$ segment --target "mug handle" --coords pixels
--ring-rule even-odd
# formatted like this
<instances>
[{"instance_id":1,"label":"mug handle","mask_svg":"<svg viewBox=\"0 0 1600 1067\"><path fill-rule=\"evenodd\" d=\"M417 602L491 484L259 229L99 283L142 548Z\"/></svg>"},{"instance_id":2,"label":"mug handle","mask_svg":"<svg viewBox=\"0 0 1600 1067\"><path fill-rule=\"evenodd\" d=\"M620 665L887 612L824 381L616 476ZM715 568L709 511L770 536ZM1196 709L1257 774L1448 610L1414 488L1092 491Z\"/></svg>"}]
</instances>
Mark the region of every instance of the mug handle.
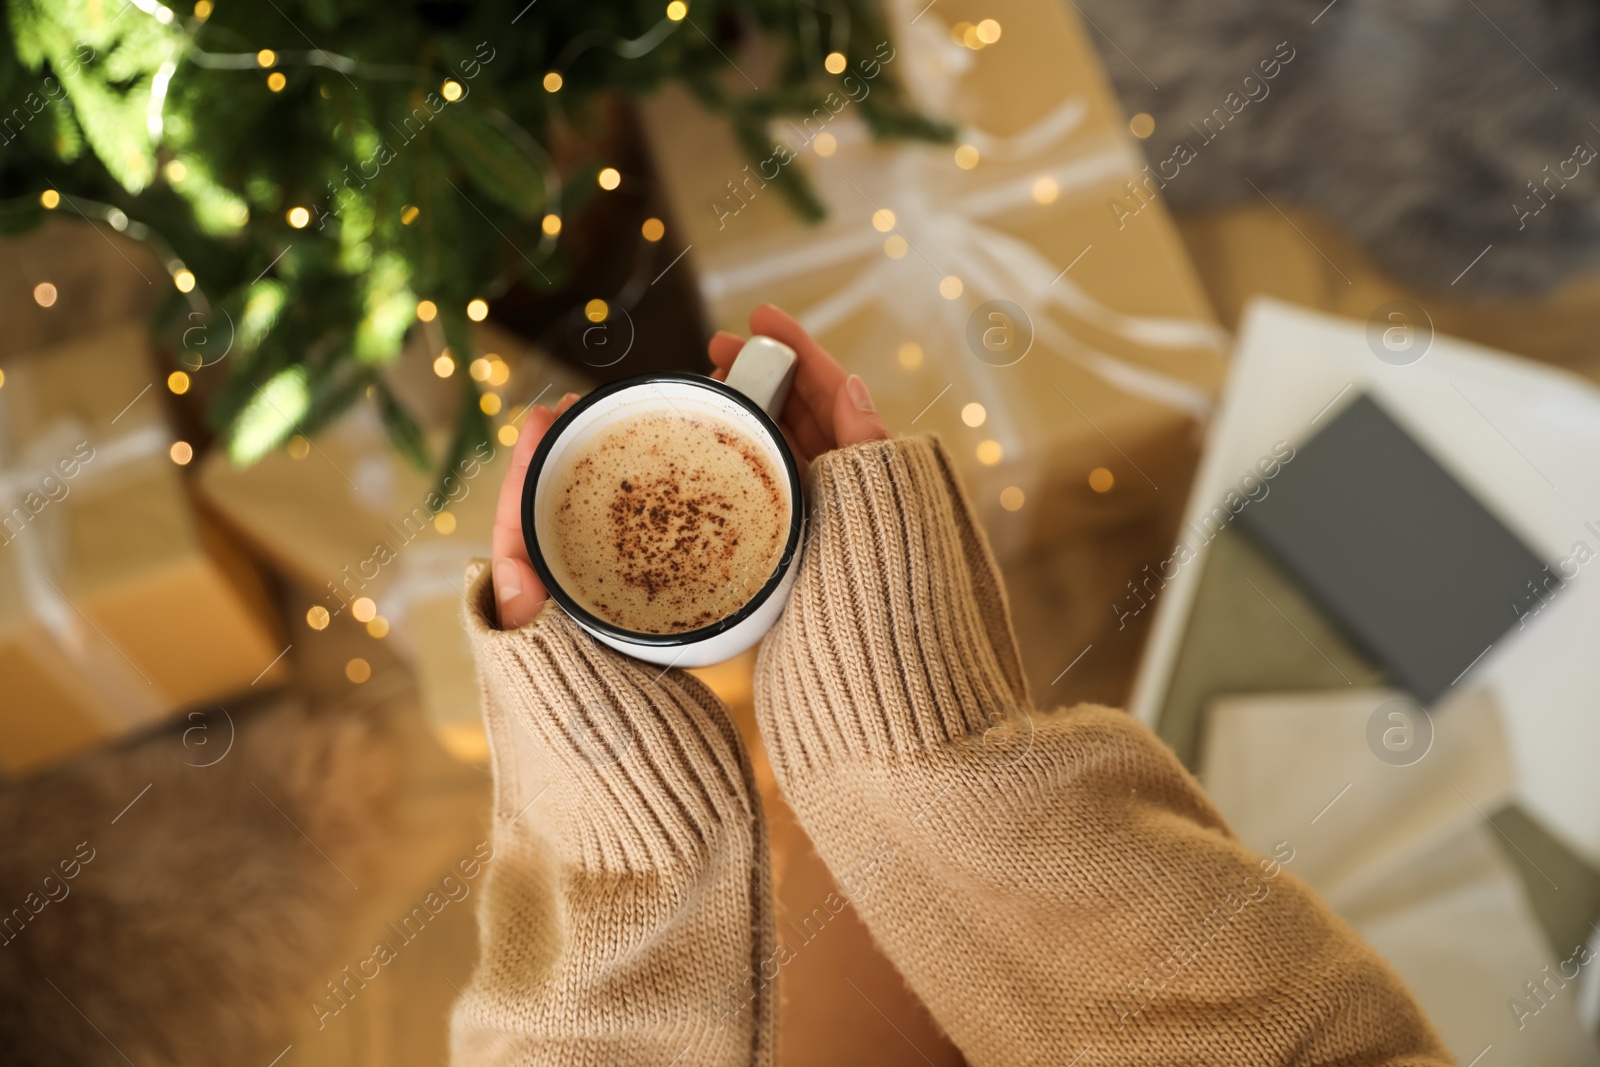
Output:
<instances>
[{"instance_id":1,"label":"mug handle","mask_svg":"<svg viewBox=\"0 0 1600 1067\"><path fill-rule=\"evenodd\" d=\"M757 335L751 337L740 350L725 380L726 384L744 395L764 410L774 421L778 420L791 385L797 363L797 355L788 345L769 337Z\"/></svg>"}]
</instances>

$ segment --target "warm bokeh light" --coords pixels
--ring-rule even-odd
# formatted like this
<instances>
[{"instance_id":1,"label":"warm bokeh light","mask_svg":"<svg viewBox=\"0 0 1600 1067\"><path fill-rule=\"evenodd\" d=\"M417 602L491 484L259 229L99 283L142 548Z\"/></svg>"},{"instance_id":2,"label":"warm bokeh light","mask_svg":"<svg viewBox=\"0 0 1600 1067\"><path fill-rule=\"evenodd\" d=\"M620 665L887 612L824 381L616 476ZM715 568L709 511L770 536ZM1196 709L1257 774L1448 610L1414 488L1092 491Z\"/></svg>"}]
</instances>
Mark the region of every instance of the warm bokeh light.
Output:
<instances>
[{"instance_id":1,"label":"warm bokeh light","mask_svg":"<svg viewBox=\"0 0 1600 1067\"><path fill-rule=\"evenodd\" d=\"M510 369L508 364L492 353L487 356L490 363L490 372L488 380L489 384L495 387L499 387L506 384L510 376Z\"/></svg>"},{"instance_id":2,"label":"warm bokeh light","mask_svg":"<svg viewBox=\"0 0 1600 1067\"><path fill-rule=\"evenodd\" d=\"M311 446L309 439L302 435L296 434L289 439L286 447L291 458L295 460L303 460L310 454Z\"/></svg>"},{"instance_id":3,"label":"warm bokeh light","mask_svg":"<svg viewBox=\"0 0 1600 1067\"><path fill-rule=\"evenodd\" d=\"M320 631L327 628L331 621L331 616L326 607L319 605L315 605L308 609L305 616L307 625L313 630Z\"/></svg>"},{"instance_id":4,"label":"warm bokeh light","mask_svg":"<svg viewBox=\"0 0 1600 1067\"><path fill-rule=\"evenodd\" d=\"M961 415L962 420L967 426L975 428L980 426L985 422L987 415L985 407L981 403L973 402L967 404L962 408Z\"/></svg>"},{"instance_id":5,"label":"warm bokeh light","mask_svg":"<svg viewBox=\"0 0 1600 1067\"><path fill-rule=\"evenodd\" d=\"M436 305L432 300L423 299L418 302L416 306L416 316L420 321L427 322L433 321L437 316L438 310Z\"/></svg>"},{"instance_id":6,"label":"warm bokeh light","mask_svg":"<svg viewBox=\"0 0 1600 1067\"><path fill-rule=\"evenodd\" d=\"M58 288L51 282L40 282L33 288L33 298L40 307L49 308L57 302L58 296Z\"/></svg>"},{"instance_id":7,"label":"warm bokeh light","mask_svg":"<svg viewBox=\"0 0 1600 1067\"><path fill-rule=\"evenodd\" d=\"M502 446L509 447L514 446L519 436L519 432L516 426L507 424L500 427L497 433L497 439Z\"/></svg>"},{"instance_id":8,"label":"warm bokeh light","mask_svg":"<svg viewBox=\"0 0 1600 1067\"><path fill-rule=\"evenodd\" d=\"M551 71L544 76L542 83L544 88L547 92L554 93L558 91L562 88L564 81L561 75L557 72Z\"/></svg>"},{"instance_id":9,"label":"warm bokeh light","mask_svg":"<svg viewBox=\"0 0 1600 1067\"><path fill-rule=\"evenodd\" d=\"M650 217L645 220L641 227L641 234L645 240L653 243L661 240L665 232L665 226L660 218Z\"/></svg>"},{"instance_id":10,"label":"warm bokeh light","mask_svg":"<svg viewBox=\"0 0 1600 1067\"><path fill-rule=\"evenodd\" d=\"M846 69L847 60L844 54L836 51L830 53L825 57L824 68L829 74L840 74Z\"/></svg>"},{"instance_id":11,"label":"warm bokeh light","mask_svg":"<svg viewBox=\"0 0 1600 1067\"><path fill-rule=\"evenodd\" d=\"M407 205L403 207L400 217L402 225L410 226L415 222L420 215L420 208L415 205Z\"/></svg>"},{"instance_id":12,"label":"warm bokeh light","mask_svg":"<svg viewBox=\"0 0 1600 1067\"><path fill-rule=\"evenodd\" d=\"M1132 116L1129 122L1130 132L1139 139L1145 139L1151 136L1155 129L1155 120L1150 114L1141 112Z\"/></svg>"},{"instance_id":13,"label":"warm bokeh light","mask_svg":"<svg viewBox=\"0 0 1600 1067\"><path fill-rule=\"evenodd\" d=\"M196 18L202 21L208 19L213 9L213 5L211 0L197 0L193 7L193 11Z\"/></svg>"},{"instance_id":14,"label":"warm bokeh light","mask_svg":"<svg viewBox=\"0 0 1600 1067\"><path fill-rule=\"evenodd\" d=\"M183 395L189 391L191 384L190 376L181 369L170 373L167 379L167 385L172 394Z\"/></svg>"},{"instance_id":15,"label":"warm bokeh light","mask_svg":"<svg viewBox=\"0 0 1600 1067\"><path fill-rule=\"evenodd\" d=\"M924 358L924 351L921 345L913 341L908 341L901 344L897 356L899 364L905 369L914 370L921 366Z\"/></svg>"},{"instance_id":16,"label":"warm bokeh light","mask_svg":"<svg viewBox=\"0 0 1600 1067\"><path fill-rule=\"evenodd\" d=\"M193 448L188 442L180 440L173 443L169 450L169 456L174 463L181 466L189 464L193 457Z\"/></svg>"},{"instance_id":17,"label":"warm bokeh light","mask_svg":"<svg viewBox=\"0 0 1600 1067\"><path fill-rule=\"evenodd\" d=\"M980 463L987 466L997 465L1003 458L1004 453L1002 447L998 441L991 439L986 439L977 446L976 455Z\"/></svg>"},{"instance_id":18,"label":"warm bokeh light","mask_svg":"<svg viewBox=\"0 0 1600 1067\"><path fill-rule=\"evenodd\" d=\"M884 252L890 259L899 259L904 257L909 249L909 243L901 234L892 234L884 241Z\"/></svg>"},{"instance_id":19,"label":"warm bokeh light","mask_svg":"<svg viewBox=\"0 0 1600 1067\"><path fill-rule=\"evenodd\" d=\"M837 141L833 134L825 131L817 134L812 141L813 150L819 157L826 158L830 157L837 151Z\"/></svg>"},{"instance_id":20,"label":"warm bokeh light","mask_svg":"<svg viewBox=\"0 0 1600 1067\"><path fill-rule=\"evenodd\" d=\"M963 291L963 284L960 278L952 274L943 278L939 284L939 291L942 297L948 300L954 300L960 297Z\"/></svg>"},{"instance_id":21,"label":"warm bokeh light","mask_svg":"<svg viewBox=\"0 0 1600 1067\"><path fill-rule=\"evenodd\" d=\"M872 225L877 231L886 233L894 229L896 222L896 217L892 210L884 208L875 211L872 216Z\"/></svg>"},{"instance_id":22,"label":"warm bokeh light","mask_svg":"<svg viewBox=\"0 0 1600 1067\"><path fill-rule=\"evenodd\" d=\"M380 615L375 617L366 624L366 629L370 637L378 639L384 638L389 633L390 625L387 619Z\"/></svg>"},{"instance_id":23,"label":"warm bokeh light","mask_svg":"<svg viewBox=\"0 0 1600 1067\"><path fill-rule=\"evenodd\" d=\"M455 517L450 511L441 511L434 516L433 524L436 530L442 535L451 535L455 530L458 523Z\"/></svg>"},{"instance_id":24,"label":"warm bokeh light","mask_svg":"<svg viewBox=\"0 0 1600 1067\"><path fill-rule=\"evenodd\" d=\"M173 276L174 284L178 291L184 293L192 292L196 285L196 278L192 271L184 268L177 271Z\"/></svg>"},{"instance_id":25,"label":"warm bokeh light","mask_svg":"<svg viewBox=\"0 0 1600 1067\"><path fill-rule=\"evenodd\" d=\"M455 371L455 362L451 354L445 352L438 356L433 363L433 369L436 375L441 378L449 378Z\"/></svg>"},{"instance_id":26,"label":"warm bokeh light","mask_svg":"<svg viewBox=\"0 0 1600 1067\"><path fill-rule=\"evenodd\" d=\"M461 84L453 79L447 79L442 83L440 92L446 101L453 102L460 100L464 94L464 90Z\"/></svg>"},{"instance_id":27,"label":"warm bokeh light","mask_svg":"<svg viewBox=\"0 0 1600 1067\"><path fill-rule=\"evenodd\" d=\"M1114 474L1106 467L1097 467L1089 473L1088 482L1092 490L1098 493L1105 493L1110 491L1115 483Z\"/></svg>"},{"instance_id":28,"label":"warm bokeh light","mask_svg":"<svg viewBox=\"0 0 1600 1067\"><path fill-rule=\"evenodd\" d=\"M489 309L487 302L479 297L468 302L466 313L470 321L480 322L487 318Z\"/></svg>"},{"instance_id":29,"label":"warm bokeh light","mask_svg":"<svg viewBox=\"0 0 1600 1067\"><path fill-rule=\"evenodd\" d=\"M311 217L308 209L302 206L294 206L287 212L286 218L291 227L301 229L308 225Z\"/></svg>"},{"instance_id":30,"label":"warm bokeh light","mask_svg":"<svg viewBox=\"0 0 1600 1067\"><path fill-rule=\"evenodd\" d=\"M557 236L561 232L562 224L561 216L554 214L546 214L543 218L541 225L542 230L546 235L553 236Z\"/></svg>"},{"instance_id":31,"label":"warm bokeh light","mask_svg":"<svg viewBox=\"0 0 1600 1067\"><path fill-rule=\"evenodd\" d=\"M980 21L974 29L975 34L979 41L986 45L994 44L1000 39L1002 31L1000 24L994 18L987 18Z\"/></svg>"},{"instance_id":32,"label":"warm bokeh light","mask_svg":"<svg viewBox=\"0 0 1600 1067\"><path fill-rule=\"evenodd\" d=\"M954 160L959 167L970 170L977 166L980 157L978 149L972 145L961 145L954 151Z\"/></svg>"},{"instance_id":33,"label":"warm bokeh light","mask_svg":"<svg viewBox=\"0 0 1600 1067\"><path fill-rule=\"evenodd\" d=\"M175 184L180 183L187 177L187 167L181 160L173 159L164 166L164 173L168 181Z\"/></svg>"},{"instance_id":34,"label":"warm bokeh light","mask_svg":"<svg viewBox=\"0 0 1600 1067\"><path fill-rule=\"evenodd\" d=\"M366 622L371 620L377 613L375 601L367 597L359 597L352 604L352 616L359 622Z\"/></svg>"},{"instance_id":35,"label":"warm bokeh light","mask_svg":"<svg viewBox=\"0 0 1600 1067\"><path fill-rule=\"evenodd\" d=\"M605 167L597 174L597 182L601 188L608 191L617 189L621 182L621 174L615 167Z\"/></svg>"},{"instance_id":36,"label":"warm bokeh light","mask_svg":"<svg viewBox=\"0 0 1600 1067\"><path fill-rule=\"evenodd\" d=\"M589 321L598 323L603 321L609 316L609 307L605 300L598 298L593 298L586 303L584 311L585 316Z\"/></svg>"},{"instance_id":37,"label":"warm bokeh light","mask_svg":"<svg viewBox=\"0 0 1600 1067\"><path fill-rule=\"evenodd\" d=\"M356 684L361 684L370 679L372 672L370 664L364 658L356 657L348 661L345 667L345 673L348 680Z\"/></svg>"},{"instance_id":38,"label":"warm bokeh light","mask_svg":"<svg viewBox=\"0 0 1600 1067\"><path fill-rule=\"evenodd\" d=\"M256 59L259 66L263 68L269 68L275 65L277 61L277 55L273 49L261 49L256 55Z\"/></svg>"},{"instance_id":39,"label":"warm bokeh light","mask_svg":"<svg viewBox=\"0 0 1600 1067\"><path fill-rule=\"evenodd\" d=\"M1058 198L1059 192L1059 186L1055 179L1048 176L1043 176L1035 180L1032 187L1032 195L1035 201L1041 204L1050 204Z\"/></svg>"},{"instance_id":40,"label":"warm bokeh light","mask_svg":"<svg viewBox=\"0 0 1600 1067\"><path fill-rule=\"evenodd\" d=\"M287 78L281 71L274 71L268 77L266 83L270 91L275 93L281 91L286 85Z\"/></svg>"},{"instance_id":41,"label":"warm bokeh light","mask_svg":"<svg viewBox=\"0 0 1600 1067\"><path fill-rule=\"evenodd\" d=\"M482 394L479 400L480 410L485 414L491 416L497 415L502 410L502 401L499 395L491 392Z\"/></svg>"},{"instance_id":42,"label":"warm bokeh light","mask_svg":"<svg viewBox=\"0 0 1600 1067\"><path fill-rule=\"evenodd\" d=\"M666 17L672 21L681 21L687 16L688 10L687 4L680 0L673 0L667 5L666 12Z\"/></svg>"},{"instance_id":43,"label":"warm bokeh light","mask_svg":"<svg viewBox=\"0 0 1600 1067\"><path fill-rule=\"evenodd\" d=\"M1014 512L1022 508L1025 502L1025 493L1020 487L1012 486L1002 490L999 498L1001 506L1006 510Z\"/></svg>"},{"instance_id":44,"label":"warm bokeh light","mask_svg":"<svg viewBox=\"0 0 1600 1067\"><path fill-rule=\"evenodd\" d=\"M480 357L473 360L469 365L469 375L474 381L483 382L488 380L491 372L491 364L487 358Z\"/></svg>"},{"instance_id":45,"label":"warm bokeh light","mask_svg":"<svg viewBox=\"0 0 1600 1067\"><path fill-rule=\"evenodd\" d=\"M58 191L54 189L47 189L41 192L39 199L42 206L47 209L54 209L59 205L60 199L60 195Z\"/></svg>"}]
</instances>

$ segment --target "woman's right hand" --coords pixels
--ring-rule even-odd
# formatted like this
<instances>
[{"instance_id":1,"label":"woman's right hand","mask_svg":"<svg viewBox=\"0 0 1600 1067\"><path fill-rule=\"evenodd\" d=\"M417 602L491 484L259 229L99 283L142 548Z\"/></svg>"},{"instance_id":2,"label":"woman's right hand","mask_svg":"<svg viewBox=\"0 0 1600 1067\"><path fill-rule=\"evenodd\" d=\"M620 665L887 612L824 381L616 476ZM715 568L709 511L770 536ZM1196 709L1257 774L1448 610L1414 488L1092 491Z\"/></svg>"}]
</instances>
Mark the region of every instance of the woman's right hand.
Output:
<instances>
[{"instance_id":1,"label":"woman's right hand","mask_svg":"<svg viewBox=\"0 0 1600 1067\"><path fill-rule=\"evenodd\" d=\"M760 305L751 315L749 324L752 335L765 335L789 345L799 357L791 391L778 421L799 458L807 463L827 451L867 441L885 439L891 436L882 417L876 411L866 385L858 375L851 375L787 313L772 305ZM721 330L710 339L709 355L716 368L713 377L724 380L746 339Z\"/></svg>"}]
</instances>

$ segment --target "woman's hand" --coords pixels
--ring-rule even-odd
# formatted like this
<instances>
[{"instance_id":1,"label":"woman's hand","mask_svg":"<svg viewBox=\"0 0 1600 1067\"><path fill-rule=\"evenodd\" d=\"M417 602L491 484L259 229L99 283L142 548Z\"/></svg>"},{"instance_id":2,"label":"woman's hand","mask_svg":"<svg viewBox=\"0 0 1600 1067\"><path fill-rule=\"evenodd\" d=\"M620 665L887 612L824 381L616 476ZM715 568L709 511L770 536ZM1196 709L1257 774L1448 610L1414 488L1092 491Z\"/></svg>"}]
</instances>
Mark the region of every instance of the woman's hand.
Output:
<instances>
[{"instance_id":1,"label":"woman's hand","mask_svg":"<svg viewBox=\"0 0 1600 1067\"><path fill-rule=\"evenodd\" d=\"M492 578L501 630L513 630L531 621L547 598L547 593L531 564L522 530L521 504L524 478L535 450L557 417L579 399L577 393L567 393L553 410L542 405L533 407L526 415L514 448L511 465L502 483L492 534Z\"/></svg>"},{"instance_id":2,"label":"woman's hand","mask_svg":"<svg viewBox=\"0 0 1600 1067\"><path fill-rule=\"evenodd\" d=\"M751 315L749 322L751 334L768 336L786 344L797 352L798 363L790 392L778 423L803 464L830 450L890 436L886 424L876 411L865 383L858 375L849 375L791 316L773 305L761 305ZM713 377L723 380L746 339L727 332L717 332L709 342L709 355L716 368Z\"/></svg>"},{"instance_id":3,"label":"woman's hand","mask_svg":"<svg viewBox=\"0 0 1600 1067\"><path fill-rule=\"evenodd\" d=\"M750 316L750 331L784 342L797 352L798 362L791 390L778 423L802 464L832 449L890 436L887 427L875 409L866 385L859 376L849 374L790 316L773 305L761 305ZM526 414L500 494L493 531L493 582L501 630L514 630L532 620L547 599L547 593L531 565L522 531L521 504L524 478L535 449L556 418L579 398L569 393L553 409L537 405ZM713 376L723 380L746 339L720 331L709 342L709 355L716 368Z\"/></svg>"}]
</instances>

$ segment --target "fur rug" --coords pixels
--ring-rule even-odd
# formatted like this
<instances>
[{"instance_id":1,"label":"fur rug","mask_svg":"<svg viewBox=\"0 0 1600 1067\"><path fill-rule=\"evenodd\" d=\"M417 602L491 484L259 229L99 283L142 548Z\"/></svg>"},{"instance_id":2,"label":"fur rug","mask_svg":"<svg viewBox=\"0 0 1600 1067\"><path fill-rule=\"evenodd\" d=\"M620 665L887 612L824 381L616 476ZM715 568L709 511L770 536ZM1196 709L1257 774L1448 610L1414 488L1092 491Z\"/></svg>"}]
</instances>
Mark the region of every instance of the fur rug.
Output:
<instances>
[{"instance_id":1,"label":"fur rug","mask_svg":"<svg viewBox=\"0 0 1600 1067\"><path fill-rule=\"evenodd\" d=\"M185 722L121 748L102 751L0 791L0 1057L10 1065L267 1063L282 1050L291 1013L303 1012L306 995L326 966L356 891L378 846L395 769L393 747L374 718L349 713L316 715L279 703Z\"/></svg>"},{"instance_id":2,"label":"fur rug","mask_svg":"<svg viewBox=\"0 0 1600 1067\"><path fill-rule=\"evenodd\" d=\"M1600 261L1600 8L1590 0L1415 0L1225 0L1176 4L1163 0L1076 0L1128 113L1149 112L1156 120L1155 133L1142 144L1153 170L1175 175L1160 192L1180 212L1269 197L1279 208L1298 203L1318 210L1359 241L1398 279L1435 291L1519 294L1547 290ZM1264 78L1262 64L1277 59L1277 76ZM1185 143L1193 159L1174 162Z\"/></svg>"}]
</instances>

